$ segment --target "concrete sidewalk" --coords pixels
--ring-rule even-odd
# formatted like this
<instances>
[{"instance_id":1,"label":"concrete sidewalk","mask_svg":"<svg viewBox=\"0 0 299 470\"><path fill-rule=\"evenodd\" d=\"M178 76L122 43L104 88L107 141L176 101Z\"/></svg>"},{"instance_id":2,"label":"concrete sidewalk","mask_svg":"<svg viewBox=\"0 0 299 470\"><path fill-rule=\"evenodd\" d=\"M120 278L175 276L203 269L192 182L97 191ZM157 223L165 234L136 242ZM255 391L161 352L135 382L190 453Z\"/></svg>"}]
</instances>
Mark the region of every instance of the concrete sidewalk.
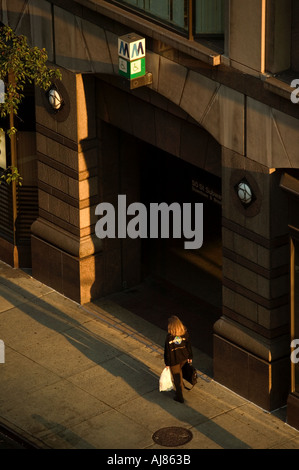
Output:
<instances>
[{"instance_id":1,"label":"concrete sidewalk","mask_svg":"<svg viewBox=\"0 0 299 470\"><path fill-rule=\"evenodd\" d=\"M84 306L80 306L37 281L21 270L15 270L0 261L0 338L5 344L5 362L0 364L0 422L43 449L167 449L299 449L299 432L287 425L284 420L285 409L269 414L213 381L208 371L212 370L211 358L194 347L194 363L198 368L198 382L192 390L185 392L185 404L173 401L173 392L159 392L158 381L163 365L164 330L140 317L108 298ZM176 447L158 445L153 439L153 434L164 427L177 427L191 430L193 438L187 443Z\"/></svg>"}]
</instances>

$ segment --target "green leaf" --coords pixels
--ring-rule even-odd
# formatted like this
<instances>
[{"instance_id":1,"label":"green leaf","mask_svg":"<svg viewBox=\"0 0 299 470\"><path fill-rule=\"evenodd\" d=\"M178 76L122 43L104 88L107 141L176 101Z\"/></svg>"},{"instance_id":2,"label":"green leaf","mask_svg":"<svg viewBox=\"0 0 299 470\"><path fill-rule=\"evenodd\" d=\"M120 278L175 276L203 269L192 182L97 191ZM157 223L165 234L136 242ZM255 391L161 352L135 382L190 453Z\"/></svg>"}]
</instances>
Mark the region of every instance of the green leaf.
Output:
<instances>
[{"instance_id":1,"label":"green leaf","mask_svg":"<svg viewBox=\"0 0 299 470\"><path fill-rule=\"evenodd\" d=\"M47 64L48 58L47 52L45 48L29 47L26 36L22 35L18 35L8 26L5 25L0 28L0 79L4 81L5 85L5 102L0 104L0 115L3 119L11 113L17 115L19 106L24 96L23 91L26 83L33 83L45 91L49 89L53 80L62 78L60 71L56 69L49 68ZM0 178L0 183L5 180L9 185L12 181L16 181L20 186L22 179L17 169L9 168ZM6 131L10 137L16 133L16 128L12 127ZM14 77L13 81L8 79L10 73Z\"/></svg>"}]
</instances>

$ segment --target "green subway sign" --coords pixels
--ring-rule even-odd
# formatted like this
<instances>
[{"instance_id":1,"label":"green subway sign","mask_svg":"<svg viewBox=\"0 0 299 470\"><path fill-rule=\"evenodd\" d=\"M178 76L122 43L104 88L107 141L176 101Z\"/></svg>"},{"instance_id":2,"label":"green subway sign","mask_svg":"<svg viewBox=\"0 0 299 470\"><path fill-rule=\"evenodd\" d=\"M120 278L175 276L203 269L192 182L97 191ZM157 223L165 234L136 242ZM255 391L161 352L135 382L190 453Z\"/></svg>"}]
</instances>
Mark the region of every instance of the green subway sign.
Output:
<instances>
[{"instance_id":1,"label":"green subway sign","mask_svg":"<svg viewBox=\"0 0 299 470\"><path fill-rule=\"evenodd\" d=\"M142 76L146 74L145 57L146 53L145 48L145 39L139 36L134 33L131 33L124 36L118 38L118 54L119 70L119 74L124 77L131 80Z\"/></svg>"},{"instance_id":2,"label":"green subway sign","mask_svg":"<svg viewBox=\"0 0 299 470\"><path fill-rule=\"evenodd\" d=\"M120 57L119 58L119 74L124 77L128 79L132 79L145 75L146 72L145 67L145 58L142 58L135 61L128 61Z\"/></svg>"}]
</instances>

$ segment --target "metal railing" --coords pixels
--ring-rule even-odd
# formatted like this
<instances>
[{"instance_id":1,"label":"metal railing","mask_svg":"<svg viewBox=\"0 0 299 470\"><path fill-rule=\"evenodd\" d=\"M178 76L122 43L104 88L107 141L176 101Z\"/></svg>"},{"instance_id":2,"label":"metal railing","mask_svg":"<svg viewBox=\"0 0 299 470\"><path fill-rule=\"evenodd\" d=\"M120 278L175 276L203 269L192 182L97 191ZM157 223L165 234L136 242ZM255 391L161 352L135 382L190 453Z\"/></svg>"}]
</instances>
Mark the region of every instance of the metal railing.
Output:
<instances>
[{"instance_id":1,"label":"metal railing","mask_svg":"<svg viewBox=\"0 0 299 470\"><path fill-rule=\"evenodd\" d=\"M13 241L14 229L13 219L12 198L12 187L2 182L0 185L0 236L4 238L9 241Z\"/></svg>"},{"instance_id":2,"label":"metal railing","mask_svg":"<svg viewBox=\"0 0 299 470\"><path fill-rule=\"evenodd\" d=\"M36 187L28 186L17 187L16 196L17 211L16 222L14 225L12 186L2 183L0 186L0 237L1 237L12 243L29 242L31 235L31 226L38 215L38 191Z\"/></svg>"}]
</instances>

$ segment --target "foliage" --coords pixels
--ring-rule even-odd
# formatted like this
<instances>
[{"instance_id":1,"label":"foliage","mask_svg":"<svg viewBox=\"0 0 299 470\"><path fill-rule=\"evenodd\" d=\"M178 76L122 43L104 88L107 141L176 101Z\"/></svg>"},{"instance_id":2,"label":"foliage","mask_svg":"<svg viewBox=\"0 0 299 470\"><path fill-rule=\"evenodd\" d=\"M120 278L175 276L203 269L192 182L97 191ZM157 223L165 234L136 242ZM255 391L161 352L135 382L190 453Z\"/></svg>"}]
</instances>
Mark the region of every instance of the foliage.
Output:
<instances>
[{"instance_id":1,"label":"foliage","mask_svg":"<svg viewBox=\"0 0 299 470\"><path fill-rule=\"evenodd\" d=\"M22 185L22 181L23 179L19 173L17 168L12 166L11 166L4 170L0 171L1 176L0 177L0 184L5 181L8 185L9 184L13 181L16 181L20 187Z\"/></svg>"},{"instance_id":2,"label":"foliage","mask_svg":"<svg viewBox=\"0 0 299 470\"><path fill-rule=\"evenodd\" d=\"M35 47L29 47L26 36L22 35L16 35L12 29L8 26L3 25L0 29L0 78L4 83L5 87L4 102L0 104L0 117L4 118L8 116L12 113L17 115L19 106L24 96L24 91L26 84L33 84L45 90L49 88L53 80L61 77L60 72L56 69L49 68L47 64L48 56L46 50ZM21 182L16 168L11 167L4 172L0 178L0 185L4 180L7 182L16 181ZM9 127L5 131L10 137L16 133L15 127ZM7 178L4 176L7 172Z\"/></svg>"}]
</instances>

